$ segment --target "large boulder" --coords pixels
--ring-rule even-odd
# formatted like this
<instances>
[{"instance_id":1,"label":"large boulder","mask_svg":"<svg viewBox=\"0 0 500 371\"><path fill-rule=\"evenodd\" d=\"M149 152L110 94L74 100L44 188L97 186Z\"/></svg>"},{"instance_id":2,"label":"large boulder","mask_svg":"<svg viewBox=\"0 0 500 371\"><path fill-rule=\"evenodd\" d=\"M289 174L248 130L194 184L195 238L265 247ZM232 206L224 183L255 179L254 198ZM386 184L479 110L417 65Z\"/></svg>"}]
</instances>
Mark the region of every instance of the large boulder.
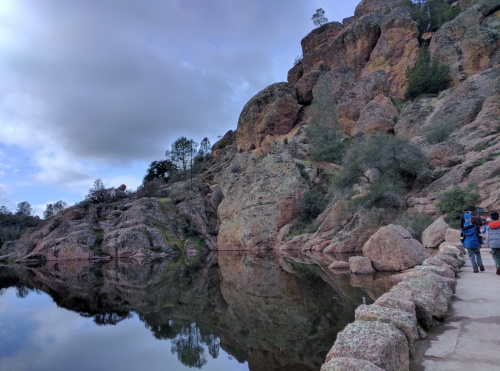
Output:
<instances>
[{"instance_id":1,"label":"large boulder","mask_svg":"<svg viewBox=\"0 0 500 371\"><path fill-rule=\"evenodd\" d=\"M335 36L330 38L313 49L303 53L303 61L304 75L315 69L322 64L326 66L330 69L334 69L342 67L351 67L355 72L357 78L359 78L364 67L369 59L370 55L380 36L380 23L383 16L376 14L372 14L362 17L351 23Z\"/></svg>"},{"instance_id":2,"label":"large boulder","mask_svg":"<svg viewBox=\"0 0 500 371\"><path fill-rule=\"evenodd\" d=\"M402 292L411 291L416 308L417 321L426 329L430 328L433 322L433 318L443 319L447 315L452 293L451 288L446 284L444 280L440 280L438 275L428 274L423 273L414 277L403 277L404 280L390 290L396 292L404 291Z\"/></svg>"},{"instance_id":3,"label":"large boulder","mask_svg":"<svg viewBox=\"0 0 500 371\"><path fill-rule=\"evenodd\" d=\"M352 358L344 357L339 357L337 358L333 358L322 366L320 371L382 371L384 370L376 366L372 363L364 360Z\"/></svg>"},{"instance_id":4,"label":"large boulder","mask_svg":"<svg viewBox=\"0 0 500 371\"><path fill-rule=\"evenodd\" d=\"M363 255L370 258L376 270L381 271L398 271L410 268L418 264L421 264L423 260L430 256L421 243L413 238L409 232L401 226L392 224L381 228L363 245Z\"/></svg>"},{"instance_id":5,"label":"large boulder","mask_svg":"<svg viewBox=\"0 0 500 371\"><path fill-rule=\"evenodd\" d=\"M438 218L428 227L424 231L422 234L422 242L426 248L434 248L436 247L445 240L446 232L450 227L444 220L443 218Z\"/></svg>"},{"instance_id":6,"label":"large boulder","mask_svg":"<svg viewBox=\"0 0 500 371\"><path fill-rule=\"evenodd\" d=\"M412 18L408 7L398 7L385 16L381 23L381 35L377 43L370 56L370 59L363 71L363 76L380 69L385 71L388 76L388 80L392 97L396 98L403 99L406 91L408 82L405 75L406 71L408 65L412 65L418 56L419 46L418 38L419 34L416 23Z\"/></svg>"},{"instance_id":7,"label":"large boulder","mask_svg":"<svg viewBox=\"0 0 500 371\"><path fill-rule=\"evenodd\" d=\"M239 117L236 138L237 150L248 151L259 148L266 136L282 135L288 133L295 124L298 118L299 108L296 91L292 84L282 82L271 85L254 96L244 107Z\"/></svg>"},{"instance_id":8,"label":"large boulder","mask_svg":"<svg viewBox=\"0 0 500 371\"><path fill-rule=\"evenodd\" d=\"M314 70L306 75L302 76L295 85L297 91L297 95L298 103L303 105L310 104L313 98L313 89L318 79L321 75L325 73L324 69L319 68Z\"/></svg>"},{"instance_id":9,"label":"large boulder","mask_svg":"<svg viewBox=\"0 0 500 371\"><path fill-rule=\"evenodd\" d=\"M360 116L361 110L378 95L388 96L389 90L387 78L387 74L383 70L378 70L365 77L360 80L349 90L344 93L338 104L338 121L343 131L350 136Z\"/></svg>"},{"instance_id":10,"label":"large boulder","mask_svg":"<svg viewBox=\"0 0 500 371\"><path fill-rule=\"evenodd\" d=\"M450 74L454 84L457 84L470 76L494 66L500 62L500 25L498 21L500 0L490 0L471 7L461 13L454 19L446 23L434 34L430 46L431 55L437 62L450 66Z\"/></svg>"},{"instance_id":11,"label":"large boulder","mask_svg":"<svg viewBox=\"0 0 500 371\"><path fill-rule=\"evenodd\" d=\"M385 293L376 300L374 304L385 307L390 308L398 309L406 312L410 314L415 317L416 316L415 303L413 299L413 291L394 291L392 290L386 293Z\"/></svg>"},{"instance_id":12,"label":"large boulder","mask_svg":"<svg viewBox=\"0 0 500 371\"><path fill-rule=\"evenodd\" d=\"M366 257L358 256L354 256L349 258L349 262L350 270L352 273L367 274L375 273L375 269L372 266L370 259Z\"/></svg>"},{"instance_id":13,"label":"large boulder","mask_svg":"<svg viewBox=\"0 0 500 371\"><path fill-rule=\"evenodd\" d=\"M223 193L224 197L217 210L220 223L219 233L217 237L218 249L227 250L269 249L275 246L276 239L280 229L291 222L298 214L301 195L309 188L307 184L295 162L288 153L273 154L263 157L254 154L242 153L236 156L230 166L216 179Z\"/></svg>"},{"instance_id":14,"label":"large boulder","mask_svg":"<svg viewBox=\"0 0 500 371\"><path fill-rule=\"evenodd\" d=\"M345 357L366 360L387 371L399 371L408 370L409 366L409 349L407 340L403 333L391 324L380 322L356 321L346 326L344 330L338 333L337 338L326 358L327 362L336 357Z\"/></svg>"},{"instance_id":15,"label":"large boulder","mask_svg":"<svg viewBox=\"0 0 500 371\"><path fill-rule=\"evenodd\" d=\"M341 23L337 22L330 22L314 29L307 35L301 40L301 45L303 54L309 53L315 49L320 45L328 41L332 38L336 36L342 31L344 27Z\"/></svg>"},{"instance_id":16,"label":"large boulder","mask_svg":"<svg viewBox=\"0 0 500 371\"><path fill-rule=\"evenodd\" d=\"M355 321L377 321L391 324L392 325L404 333L410 346L411 346L418 337L417 324L416 317L406 311L394 308L374 304L372 305L360 305L355 312Z\"/></svg>"},{"instance_id":17,"label":"large boulder","mask_svg":"<svg viewBox=\"0 0 500 371\"><path fill-rule=\"evenodd\" d=\"M385 14L389 12L392 8L400 6L401 1L397 0L363 0L355 7L354 17L358 18L371 13Z\"/></svg>"}]
</instances>

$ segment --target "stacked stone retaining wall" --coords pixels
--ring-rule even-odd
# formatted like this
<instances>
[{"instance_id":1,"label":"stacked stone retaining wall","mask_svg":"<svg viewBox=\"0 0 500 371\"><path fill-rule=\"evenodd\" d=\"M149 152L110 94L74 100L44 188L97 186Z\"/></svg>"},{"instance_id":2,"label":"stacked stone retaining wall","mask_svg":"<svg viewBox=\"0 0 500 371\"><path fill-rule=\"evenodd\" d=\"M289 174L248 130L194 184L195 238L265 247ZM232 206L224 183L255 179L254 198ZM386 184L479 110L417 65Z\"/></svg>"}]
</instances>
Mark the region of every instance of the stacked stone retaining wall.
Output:
<instances>
[{"instance_id":1,"label":"stacked stone retaining wall","mask_svg":"<svg viewBox=\"0 0 500 371\"><path fill-rule=\"evenodd\" d=\"M415 340L426 336L426 332L434 323L436 319L440 320L446 317L450 303L456 287L459 269L465 264L464 257L465 251L460 244L444 243L439 246L439 251L420 265L392 277L400 282L371 305L360 305L355 311L355 320L337 335L337 339L326 357L326 363L322 366L321 371L377 370L396 371L408 370Z\"/></svg>"}]
</instances>

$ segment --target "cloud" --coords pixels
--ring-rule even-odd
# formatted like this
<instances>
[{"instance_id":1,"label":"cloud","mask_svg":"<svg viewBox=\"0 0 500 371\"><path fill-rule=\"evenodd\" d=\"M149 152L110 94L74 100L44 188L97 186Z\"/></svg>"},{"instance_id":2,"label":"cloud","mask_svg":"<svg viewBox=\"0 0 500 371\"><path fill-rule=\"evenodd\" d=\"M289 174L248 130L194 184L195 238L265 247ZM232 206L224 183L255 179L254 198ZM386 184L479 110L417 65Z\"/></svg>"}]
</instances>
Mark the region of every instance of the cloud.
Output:
<instances>
[{"instance_id":1,"label":"cloud","mask_svg":"<svg viewBox=\"0 0 500 371\"><path fill-rule=\"evenodd\" d=\"M314 4L304 0L289 0L237 2L230 0L179 0L138 2L134 0L94 0L71 2L64 0L5 0L0 8L0 144L9 148L9 169L0 168L9 174L17 170L43 184L53 184L62 187L75 187L105 174L93 175L102 169L121 166L122 171L136 162L146 163L163 157L164 152L177 137L186 136L199 141L206 136L213 142L228 130L236 128L238 117L244 105L252 96L272 83L285 80L287 69L292 66L294 57L301 53L300 41L313 27L310 19L316 8L322 5L331 21L333 16L327 7L335 7L338 18L348 4L351 9L345 16L352 15L353 1L321 0ZM24 151L23 156L12 155L14 146Z\"/></svg>"}]
</instances>

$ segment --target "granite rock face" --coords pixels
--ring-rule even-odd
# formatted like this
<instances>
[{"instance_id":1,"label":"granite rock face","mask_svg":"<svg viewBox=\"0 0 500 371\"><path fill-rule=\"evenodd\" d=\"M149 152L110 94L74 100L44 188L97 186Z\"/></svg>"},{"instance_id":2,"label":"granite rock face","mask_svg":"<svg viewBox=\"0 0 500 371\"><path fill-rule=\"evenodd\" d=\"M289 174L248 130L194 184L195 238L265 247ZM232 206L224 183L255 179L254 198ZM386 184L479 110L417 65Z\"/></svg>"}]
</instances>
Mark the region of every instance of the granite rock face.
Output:
<instances>
[{"instance_id":1,"label":"granite rock face","mask_svg":"<svg viewBox=\"0 0 500 371\"><path fill-rule=\"evenodd\" d=\"M433 36L430 47L432 57L441 63L450 66L451 76L454 84L457 84L471 76L500 63L500 26L498 19L500 12L500 2L496 0L482 2L465 10L454 19L444 24Z\"/></svg>"},{"instance_id":2,"label":"granite rock face","mask_svg":"<svg viewBox=\"0 0 500 371\"><path fill-rule=\"evenodd\" d=\"M237 164L240 171L233 173L231 165L218 179L218 183L222 190L224 197L218 208L218 215L220 222L220 227L217 239L218 249L223 250L229 250L268 249L273 247L280 228L290 223L299 214L298 203L303 192L307 190L308 186L294 160L287 153L273 154L264 157L243 153L236 156L233 161L233 166Z\"/></svg>"},{"instance_id":3,"label":"granite rock face","mask_svg":"<svg viewBox=\"0 0 500 371\"><path fill-rule=\"evenodd\" d=\"M423 260L430 256L421 243L413 238L409 232L401 226L392 224L381 228L363 245L363 255L371 259L376 270L381 271L398 271L410 268L418 264L421 264Z\"/></svg>"}]
</instances>

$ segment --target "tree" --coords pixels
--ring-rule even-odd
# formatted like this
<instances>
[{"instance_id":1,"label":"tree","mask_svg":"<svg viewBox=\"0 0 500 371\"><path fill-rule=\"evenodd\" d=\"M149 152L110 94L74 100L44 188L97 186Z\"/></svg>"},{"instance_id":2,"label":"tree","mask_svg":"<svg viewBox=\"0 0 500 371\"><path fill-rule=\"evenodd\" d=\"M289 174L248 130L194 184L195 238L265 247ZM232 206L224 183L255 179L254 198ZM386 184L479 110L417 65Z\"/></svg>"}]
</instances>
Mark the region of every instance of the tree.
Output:
<instances>
[{"instance_id":1,"label":"tree","mask_svg":"<svg viewBox=\"0 0 500 371\"><path fill-rule=\"evenodd\" d=\"M198 145L193 139L188 139L185 137L181 137L172 144L171 151L167 150L165 154L168 160L172 161L172 162L185 173L190 166L191 168Z\"/></svg>"},{"instance_id":2,"label":"tree","mask_svg":"<svg viewBox=\"0 0 500 371\"><path fill-rule=\"evenodd\" d=\"M54 216L55 214L54 209L54 205L50 203L48 205L47 203L46 209L43 214L44 219L48 219Z\"/></svg>"},{"instance_id":3,"label":"tree","mask_svg":"<svg viewBox=\"0 0 500 371\"><path fill-rule=\"evenodd\" d=\"M426 170L428 161L420 148L411 143L408 139L387 134L375 134L358 143L352 145L345 155L343 168L334 176L334 186L338 192L352 198L356 203L368 206L387 207L398 207L403 203L402 196L411 186L418 176Z\"/></svg>"},{"instance_id":4,"label":"tree","mask_svg":"<svg viewBox=\"0 0 500 371\"><path fill-rule=\"evenodd\" d=\"M146 174L143 180L148 182L153 181L159 179L163 179L168 182L169 177L178 170L176 165L172 161L168 160L162 160L158 161L153 161L149 166Z\"/></svg>"},{"instance_id":5,"label":"tree","mask_svg":"<svg viewBox=\"0 0 500 371\"><path fill-rule=\"evenodd\" d=\"M96 203L100 203L105 202L106 190L102 181L99 177L98 179L96 179L93 185L94 186L89 189L89 193L86 197L86 199Z\"/></svg>"},{"instance_id":6,"label":"tree","mask_svg":"<svg viewBox=\"0 0 500 371\"><path fill-rule=\"evenodd\" d=\"M312 17L312 20L315 26L321 26L327 23L328 23L328 18L325 17L325 11L321 8L320 8L316 10Z\"/></svg>"},{"instance_id":7,"label":"tree","mask_svg":"<svg viewBox=\"0 0 500 371\"><path fill-rule=\"evenodd\" d=\"M211 144L208 138L206 136L200 143L200 148L197 155L198 158L204 159L211 155Z\"/></svg>"},{"instance_id":8,"label":"tree","mask_svg":"<svg viewBox=\"0 0 500 371\"><path fill-rule=\"evenodd\" d=\"M426 32L435 31L445 22L454 18L460 11L459 5L453 8L448 0L404 0L403 4L409 6L413 20L417 21L418 29L421 34Z\"/></svg>"},{"instance_id":9,"label":"tree","mask_svg":"<svg viewBox=\"0 0 500 371\"><path fill-rule=\"evenodd\" d=\"M316 161L340 162L345 150L345 146L342 140L344 136L342 132L336 127L330 128L317 124L310 124L306 131L307 134L312 146L310 153L311 158Z\"/></svg>"},{"instance_id":10,"label":"tree","mask_svg":"<svg viewBox=\"0 0 500 371\"><path fill-rule=\"evenodd\" d=\"M12 215L12 212L5 206L1 206L0 209L0 214L7 215Z\"/></svg>"},{"instance_id":11,"label":"tree","mask_svg":"<svg viewBox=\"0 0 500 371\"><path fill-rule=\"evenodd\" d=\"M31 216L32 214L32 208L30 204L28 202L24 201L18 204L18 208L16 214L21 215L27 216Z\"/></svg>"},{"instance_id":12,"label":"tree","mask_svg":"<svg viewBox=\"0 0 500 371\"><path fill-rule=\"evenodd\" d=\"M58 213L63 211L64 210L68 207L68 205L65 201L59 200L53 206L54 211L54 215Z\"/></svg>"},{"instance_id":13,"label":"tree","mask_svg":"<svg viewBox=\"0 0 500 371\"><path fill-rule=\"evenodd\" d=\"M442 193L437 196L438 202L436 203L437 209L440 214L448 214L446 220L454 226L458 226L458 222L464 209L469 209L474 210L481 200L481 196L473 190L478 186L475 184L471 183L464 189L456 186Z\"/></svg>"}]
</instances>

